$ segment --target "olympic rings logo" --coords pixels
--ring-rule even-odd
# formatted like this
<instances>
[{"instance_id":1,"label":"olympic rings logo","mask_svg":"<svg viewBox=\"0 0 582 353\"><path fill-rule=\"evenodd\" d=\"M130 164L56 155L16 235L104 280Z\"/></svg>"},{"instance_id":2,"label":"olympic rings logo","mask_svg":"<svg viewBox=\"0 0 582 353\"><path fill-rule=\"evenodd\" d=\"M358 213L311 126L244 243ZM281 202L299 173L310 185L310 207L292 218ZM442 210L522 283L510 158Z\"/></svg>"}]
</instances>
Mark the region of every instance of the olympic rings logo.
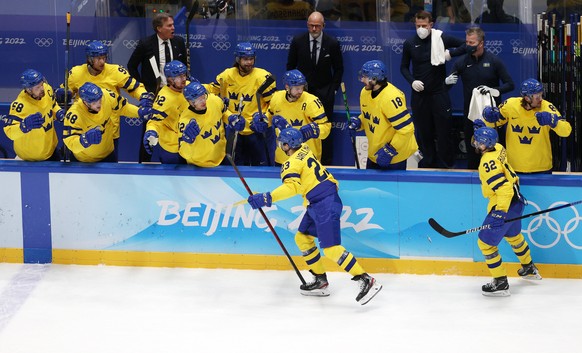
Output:
<instances>
[{"instance_id":1,"label":"olympic rings logo","mask_svg":"<svg viewBox=\"0 0 582 353\"><path fill-rule=\"evenodd\" d=\"M563 235L565 241L573 248L578 250L582 250L582 245L578 245L573 242L570 235L572 233L577 229L578 225L582 219L578 211L573 205L568 208L573 211L574 215L569 221L567 221L563 228L559 222L554 218L550 216L550 213L545 213L537 216L530 221L526 230L522 229L522 233L527 235L530 242L540 248L546 249L551 248L557 244ZM555 239L547 244L543 244L539 241L534 240L533 233L540 229L545 224L553 233L557 235ZM568 202L558 201L548 207L551 208L566 204ZM528 200L528 204L540 211L541 209L538 205Z\"/></svg>"},{"instance_id":2,"label":"olympic rings logo","mask_svg":"<svg viewBox=\"0 0 582 353\"><path fill-rule=\"evenodd\" d=\"M511 39L510 42L511 46L515 47L516 46L524 46L525 44L526 43L522 40L518 39Z\"/></svg>"},{"instance_id":3,"label":"olympic rings logo","mask_svg":"<svg viewBox=\"0 0 582 353\"><path fill-rule=\"evenodd\" d=\"M212 46L215 50L220 51L225 51L229 49L231 45L230 42L218 42L214 41L216 42L212 42Z\"/></svg>"},{"instance_id":4,"label":"olympic rings logo","mask_svg":"<svg viewBox=\"0 0 582 353\"><path fill-rule=\"evenodd\" d=\"M230 40L228 34L214 34L213 36L213 40L222 42Z\"/></svg>"},{"instance_id":5,"label":"olympic rings logo","mask_svg":"<svg viewBox=\"0 0 582 353\"><path fill-rule=\"evenodd\" d=\"M403 50L403 44L395 44L391 46L391 50L395 53L398 54L402 54Z\"/></svg>"},{"instance_id":6,"label":"olympic rings logo","mask_svg":"<svg viewBox=\"0 0 582 353\"><path fill-rule=\"evenodd\" d=\"M486 50L491 53L495 55L499 55L502 51L502 47L498 46L493 46L495 47L487 47Z\"/></svg>"},{"instance_id":7,"label":"olympic rings logo","mask_svg":"<svg viewBox=\"0 0 582 353\"><path fill-rule=\"evenodd\" d=\"M360 39L362 43L368 45L375 44L376 42L376 37L372 36L361 36Z\"/></svg>"},{"instance_id":8,"label":"olympic rings logo","mask_svg":"<svg viewBox=\"0 0 582 353\"><path fill-rule=\"evenodd\" d=\"M51 38L38 38L38 37L34 39L35 44L40 47L50 47L53 43L53 39Z\"/></svg>"},{"instance_id":9,"label":"olympic rings logo","mask_svg":"<svg viewBox=\"0 0 582 353\"><path fill-rule=\"evenodd\" d=\"M294 37L291 35L287 35L286 38L287 42L292 42L292 41Z\"/></svg>"},{"instance_id":10,"label":"olympic rings logo","mask_svg":"<svg viewBox=\"0 0 582 353\"><path fill-rule=\"evenodd\" d=\"M133 118L125 117L125 123L130 126L141 126L143 121L142 120L141 118L135 119L137 118Z\"/></svg>"},{"instance_id":11,"label":"olympic rings logo","mask_svg":"<svg viewBox=\"0 0 582 353\"><path fill-rule=\"evenodd\" d=\"M123 40L123 45L128 49L134 49L136 48L138 43L139 43L139 40Z\"/></svg>"}]
</instances>

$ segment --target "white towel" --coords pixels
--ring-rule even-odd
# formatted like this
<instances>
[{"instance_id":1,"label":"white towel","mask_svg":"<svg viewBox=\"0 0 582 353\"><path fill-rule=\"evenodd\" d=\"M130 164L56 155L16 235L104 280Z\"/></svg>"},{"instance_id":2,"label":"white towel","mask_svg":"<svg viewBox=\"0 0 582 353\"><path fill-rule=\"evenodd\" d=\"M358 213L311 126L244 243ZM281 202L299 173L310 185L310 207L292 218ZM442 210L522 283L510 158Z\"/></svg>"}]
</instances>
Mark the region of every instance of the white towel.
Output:
<instances>
[{"instance_id":1,"label":"white towel","mask_svg":"<svg viewBox=\"0 0 582 353\"><path fill-rule=\"evenodd\" d=\"M488 91L486 94L481 94L477 88L472 89L472 95L470 103L469 110L467 118L473 122L477 119L481 119L483 110L486 106L491 106L496 107L496 102Z\"/></svg>"},{"instance_id":2,"label":"white towel","mask_svg":"<svg viewBox=\"0 0 582 353\"><path fill-rule=\"evenodd\" d=\"M431 63L433 66L437 66L441 65L445 63L445 50L444 43L441 37L443 32L441 30L431 29Z\"/></svg>"}]
</instances>

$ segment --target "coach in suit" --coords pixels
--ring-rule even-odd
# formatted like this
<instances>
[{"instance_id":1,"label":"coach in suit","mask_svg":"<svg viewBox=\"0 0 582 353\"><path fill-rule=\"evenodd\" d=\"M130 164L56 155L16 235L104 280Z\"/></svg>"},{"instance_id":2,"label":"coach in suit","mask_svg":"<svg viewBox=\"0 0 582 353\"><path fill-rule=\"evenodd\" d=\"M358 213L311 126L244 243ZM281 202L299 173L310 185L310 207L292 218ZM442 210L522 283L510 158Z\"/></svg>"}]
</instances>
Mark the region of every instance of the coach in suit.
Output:
<instances>
[{"instance_id":1,"label":"coach in suit","mask_svg":"<svg viewBox=\"0 0 582 353\"><path fill-rule=\"evenodd\" d=\"M143 83L147 91L152 92L156 92L157 88L157 81L150 62L150 57L155 57L155 62L162 79L162 86L166 84L163 67L166 63L174 60L178 60L187 65L187 54L184 39L178 36L174 36L174 21L172 17L166 13L159 13L154 16L152 23L154 30L156 33L141 40L132 54L127 65L128 70L131 76ZM141 65L141 72L137 69Z\"/></svg>"},{"instance_id":2,"label":"coach in suit","mask_svg":"<svg viewBox=\"0 0 582 353\"><path fill-rule=\"evenodd\" d=\"M295 36L291 43L286 66L288 70L298 69L305 75L308 85L308 92L313 94L319 98L324 106L325 112L329 120L332 121L335 95L342 81L343 70L343 59L339 41L323 32L325 24L323 15L319 12L312 12L307 21L308 32ZM332 165L332 133L323 141L322 164L327 165ZM310 55L303 54L310 53Z\"/></svg>"}]
</instances>

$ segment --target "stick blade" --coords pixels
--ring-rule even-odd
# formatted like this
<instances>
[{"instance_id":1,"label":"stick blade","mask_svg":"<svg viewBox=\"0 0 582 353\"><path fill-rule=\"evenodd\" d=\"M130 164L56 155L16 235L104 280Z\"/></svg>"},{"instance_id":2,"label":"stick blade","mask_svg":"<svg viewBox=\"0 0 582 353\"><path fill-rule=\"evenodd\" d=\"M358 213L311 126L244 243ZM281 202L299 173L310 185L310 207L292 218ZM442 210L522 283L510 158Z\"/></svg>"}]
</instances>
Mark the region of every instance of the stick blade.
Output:
<instances>
[{"instance_id":1,"label":"stick blade","mask_svg":"<svg viewBox=\"0 0 582 353\"><path fill-rule=\"evenodd\" d=\"M465 232L451 232L443 228L435 219L431 218L428 221L429 225L437 232L442 235L448 238L450 238L458 236L467 233Z\"/></svg>"}]
</instances>

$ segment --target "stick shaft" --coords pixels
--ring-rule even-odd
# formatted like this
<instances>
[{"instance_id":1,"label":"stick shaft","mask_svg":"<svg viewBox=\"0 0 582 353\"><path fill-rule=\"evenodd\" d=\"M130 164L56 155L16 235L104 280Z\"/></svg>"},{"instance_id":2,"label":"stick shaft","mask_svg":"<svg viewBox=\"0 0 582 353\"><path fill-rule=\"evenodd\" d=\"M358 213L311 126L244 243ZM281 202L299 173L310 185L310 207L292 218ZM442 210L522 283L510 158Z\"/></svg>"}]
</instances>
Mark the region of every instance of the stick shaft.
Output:
<instances>
[{"instance_id":1,"label":"stick shaft","mask_svg":"<svg viewBox=\"0 0 582 353\"><path fill-rule=\"evenodd\" d=\"M348 126L350 122L350 114L346 91L344 82L341 82L341 87L344 104L346 113L347 122ZM350 137L352 146L355 160L355 162L357 169L360 169L359 159L358 156L357 149L355 141L355 137L351 136Z\"/></svg>"}]
</instances>

